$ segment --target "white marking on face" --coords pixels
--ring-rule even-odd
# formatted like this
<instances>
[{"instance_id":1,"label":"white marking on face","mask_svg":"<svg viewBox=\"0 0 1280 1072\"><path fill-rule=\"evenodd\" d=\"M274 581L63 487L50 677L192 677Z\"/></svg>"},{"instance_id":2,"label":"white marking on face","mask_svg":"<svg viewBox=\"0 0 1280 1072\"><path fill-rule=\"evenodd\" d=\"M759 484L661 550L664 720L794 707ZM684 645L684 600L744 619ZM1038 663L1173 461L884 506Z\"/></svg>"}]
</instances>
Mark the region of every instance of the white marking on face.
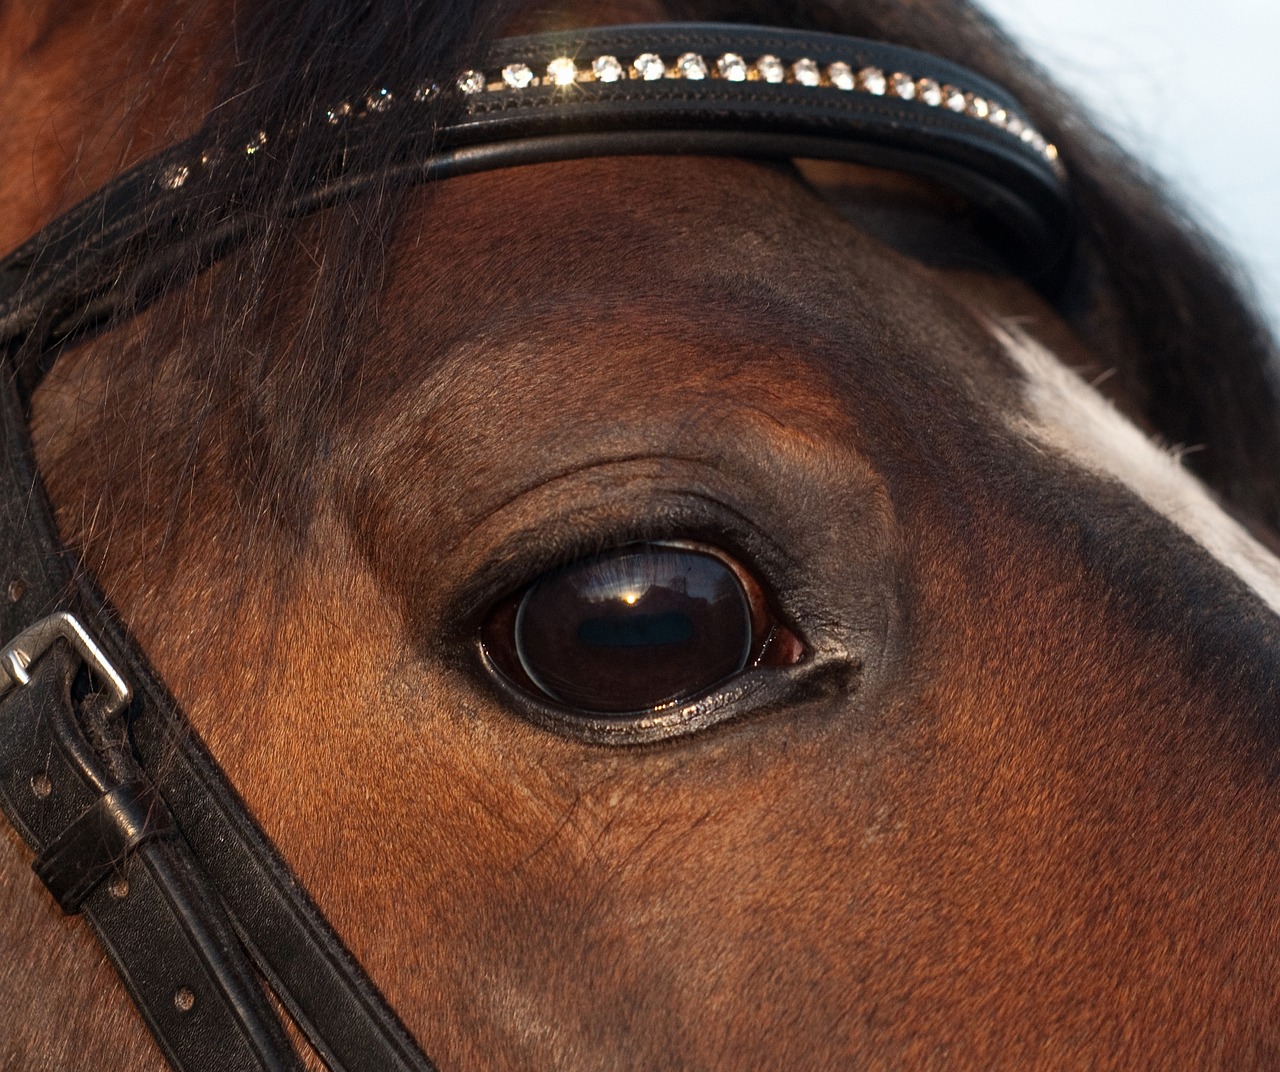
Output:
<instances>
[{"instance_id":1,"label":"white marking on face","mask_svg":"<svg viewBox=\"0 0 1280 1072\"><path fill-rule=\"evenodd\" d=\"M1089 472L1114 479L1133 491L1147 506L1166 517L1248 585L1276 614L1280 616L1280 561L1222 509L1205 487L1183 468L1176 457L1156 446L1106 399L1064 366L1048 349L1013 324L993 325L993 332L1026 377L1025 396L1029 413L1009 416L1012 429L1036 445L1063 456Z\"/></svg>"}]
</instances>

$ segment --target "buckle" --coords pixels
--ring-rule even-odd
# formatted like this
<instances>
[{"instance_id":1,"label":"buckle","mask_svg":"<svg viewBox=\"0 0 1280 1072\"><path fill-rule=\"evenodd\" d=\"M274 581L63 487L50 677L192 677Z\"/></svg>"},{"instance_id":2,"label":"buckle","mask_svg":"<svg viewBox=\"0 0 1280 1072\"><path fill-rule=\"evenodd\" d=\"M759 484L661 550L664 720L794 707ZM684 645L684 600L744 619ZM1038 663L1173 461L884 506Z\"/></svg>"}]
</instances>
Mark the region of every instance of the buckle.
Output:
<instances>
[{"instance_id":1,"label":"buckle","mask_svg":"<svg viewBox=\"0 0 1280 1072\"><path fill-rule=\"evenodd\" d=\"M90 671L109 691L107 713L116 713L131 701L131 689L93 639L74 616L66 612L57 612L37 622L22 632L0 652L0 699L16 686L24 686L30 681L29 668L59 639L65 639L86 664Z\"/></svg>"}]
</instances>

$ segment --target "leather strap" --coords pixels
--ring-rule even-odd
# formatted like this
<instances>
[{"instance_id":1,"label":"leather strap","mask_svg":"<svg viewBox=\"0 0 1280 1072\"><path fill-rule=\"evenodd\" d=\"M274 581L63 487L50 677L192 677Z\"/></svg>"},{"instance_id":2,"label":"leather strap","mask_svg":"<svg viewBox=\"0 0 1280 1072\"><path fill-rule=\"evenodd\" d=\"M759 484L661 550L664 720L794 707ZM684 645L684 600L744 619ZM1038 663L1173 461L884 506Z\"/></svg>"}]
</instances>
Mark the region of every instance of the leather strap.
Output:
<instances>
[{"instance_id":1,"label":"leather strap","mask_svg":"<svg viewBox=\"0 0 1280 1072\"><path fill-rule=\"evenodd\" d=\"M98 885L145 842L170 831L172 824L169 813L148 781L139 779L104 792L56 838L42 850L32 867L66 913L74 915Z\"/></svg>"},{"instance_id":2,"label":"leather strap","mask_svg":"<svg viewBox=\"0 0 1280 1072\"><path fill-rule=\"evenodd\" d=\"M181 839L160 832L161 824L152 824L152 835L129 849L81 890L74 907L83 911L171 1064L183 1072L221 1068L241 1072L300 1072L301 1068L236 942L227 915L198 876L197 865ZM28 845L38 853L67 840L119 788L70 714L78 660L61 640L34 665L30 685L11 690L0 704L0 806Z\"/></svg>"},{"instance_id":3,"label":"leather strap","mask_svg":"<svg viewBox=\"0 0 1280 1072\"><path fill-rule=\"evenodd\" d=\"M68 609L85 625L134 689L128 709L108 716L92 695L82 698L84 666L63 640L31 663L29 682L0 695L0 807L37 858L34 866L66 911L83 911L173 1067L184 1072L295 1072L302 1067L254 975L260 973L334 1072L432 1072L430 1063L275 852L83 571L57 543L41 483L30 465L30 445L14 384L3 384L3 456L0 467L0 546L6 549L5 573L0 576L0 633L8 642L34 620Z\"/></svg>"}]
</instances>

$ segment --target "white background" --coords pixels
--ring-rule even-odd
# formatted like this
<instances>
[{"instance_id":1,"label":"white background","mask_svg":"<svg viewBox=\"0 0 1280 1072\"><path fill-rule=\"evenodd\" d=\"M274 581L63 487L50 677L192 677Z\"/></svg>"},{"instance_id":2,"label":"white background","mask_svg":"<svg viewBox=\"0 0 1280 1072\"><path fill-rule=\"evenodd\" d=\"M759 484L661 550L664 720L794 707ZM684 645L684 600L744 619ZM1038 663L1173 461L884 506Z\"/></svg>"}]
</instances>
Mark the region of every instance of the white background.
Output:
<instances>
[{"instance_id":1,"label":"white background","mask_svg":"<svg viewBox=\"0 0 1280 1072\"><path fill-rule=\"evenodd\" d=\"M1127 148L1162 172L1201 223L1238 255L1275 332L1280 324L1280 0L977 0Z\"/></svg>"}]
</instances>

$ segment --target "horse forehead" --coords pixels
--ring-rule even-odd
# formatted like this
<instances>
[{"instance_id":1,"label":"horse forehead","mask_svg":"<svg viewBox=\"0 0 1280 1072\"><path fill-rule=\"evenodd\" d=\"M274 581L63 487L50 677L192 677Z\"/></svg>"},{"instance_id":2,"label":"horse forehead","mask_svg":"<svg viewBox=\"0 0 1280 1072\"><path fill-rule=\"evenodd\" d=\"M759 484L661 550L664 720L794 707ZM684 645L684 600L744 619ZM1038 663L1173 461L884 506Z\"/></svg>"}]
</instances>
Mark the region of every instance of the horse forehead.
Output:
<instances>
[{"instance_id":1,"label":"horse forehead","mask_svg":"<svg viewBox=\"0 0 1280 1072\"><path fill-rule=\"evenodd\" d=\"M868 263L874 242L843 221L789 169L781 165L726 158L616 157L527 166L449 179L415 200L393 255L399 281L436 291L437 310L462 314L544 306L560 293L586 289L636 298L680 294L705 301L714 289L727 298L749 286L768 283L798 299L834 276L869 285L877 268Z\"/></svg>"},{"instance_id":2,"label":"horse forehead","mask_svg":"<svg viewBox=\"0 0 1280 1072\"><path fill-rule=\"evenodd\" d=\"M939 304L938 279L844 220L786 168L741 160L710 158L611 158L517 168L445 181L412 201L392 253L389 287L381 299L378 327L398 358L370 371L382 381L370 395L378 406L398 388L442 379L462 354L490 380L514 364L524 377L554 371L556 354L585 395L667 351L683 350L688 376L713 368L732 372L737 385L748 368L822 395L853 392L859 400L893 396L904 376L926 385L938 383L936 367L972 361L1004 366L980 321L954 302Z\"/></svg>"}]
</instances>

